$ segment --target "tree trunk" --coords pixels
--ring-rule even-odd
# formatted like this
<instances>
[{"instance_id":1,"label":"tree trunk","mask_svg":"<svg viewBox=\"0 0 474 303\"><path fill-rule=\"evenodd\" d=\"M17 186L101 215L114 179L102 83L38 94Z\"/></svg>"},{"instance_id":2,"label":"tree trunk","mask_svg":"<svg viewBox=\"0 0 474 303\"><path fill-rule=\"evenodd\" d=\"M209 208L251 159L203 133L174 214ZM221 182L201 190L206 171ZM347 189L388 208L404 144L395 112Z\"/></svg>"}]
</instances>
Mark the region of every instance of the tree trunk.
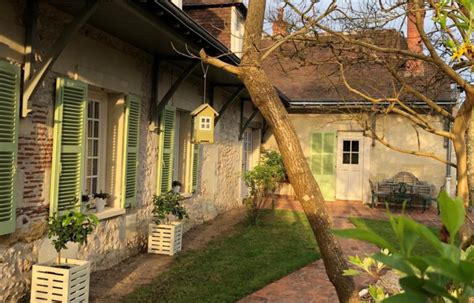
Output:
<instances>
[{"instance_id":1,"label":"tree trunk","mask_svg":"<svg viewBox=\"0 0 474 303\"><path fill-rule=\"evenodd\" d=\"M467 174L468 180L469 196L468 194L469 201L468 205L472 206L474 198L474 110L471 110L471 116L469 124L467 138L466 142L467 152Z\"/></svg>"},{"instance_id":2,"label":"tree trunk","mask_svg":"<svg viewBox=\"0 0 474 303\"><path fill-rule=\"evenodd\" d=\"M454 121L452 130L453 138L452 140L457 162L457 181L456 194L463 199L466 207L468 206L469 202L469 188L467 172L467 159L466 138L466 134L472 110L472 106L470 100L472 100L472 96L466 96L471 99L464 102L458 112Z\"/></svg>"},{"instance_id":3,"label":"tree trunk","mask_svg":"<svg viewBox=\"0 0 474 303\"><path fill-rule=\"evenodd\" d=\"M335 288L340 302L358 302L359 298L353 278L348 276L344 276L343 272L348 266L339 243L331 232L332 226L332 221L327 212L324 200L319 187L314 178L305 157L296 133L289 119L287 111L282 104L276 91L261 66L261 58L260 49L265 8L265 0L250 0L245 28L244 41L244 54L239 68L240 72L239 76L245 85L250 94L252 101L270 126L275 137L283 159L284 165L290 181L309 221L319 247L320 253L324 263L328 277Z\"/></svg>"}]
</instances>

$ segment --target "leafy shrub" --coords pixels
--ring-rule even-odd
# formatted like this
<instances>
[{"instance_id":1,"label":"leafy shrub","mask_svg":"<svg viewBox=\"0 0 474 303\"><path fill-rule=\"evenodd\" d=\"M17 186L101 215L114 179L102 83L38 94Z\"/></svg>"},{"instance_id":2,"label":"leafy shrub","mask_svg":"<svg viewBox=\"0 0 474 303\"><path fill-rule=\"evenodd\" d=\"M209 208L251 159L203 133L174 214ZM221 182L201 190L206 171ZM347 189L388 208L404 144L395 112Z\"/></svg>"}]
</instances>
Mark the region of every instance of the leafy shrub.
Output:
<instances>
[{"instance_id":1,"label":"leafy shrub","mask_svg":"<svg viewBox=\"0 0 474 303\"><path fill-rule=\"evenodd\" d=\"M336 235L349 238L357 239L374 244L380 248L389 250L389 254L379 253L373 254L371 258L401 273L402 277L398 280L403 291L382 301L387 303L394 302L468 302L469 298L474 295L474 246L470 245L464 251L456 241L460 228L464 225L465 213L463 201L459 198L451 199L446 192L442 192L437 200L440 206L442 222L449 234L449 243L444 243L427 227L414 221L403 215L397 216L389 214L389 218L398 246L393 245L374 230L370 230L361 225L356 225L356 229L338 230L334 231ZM437 254L432 256L420 256L413 253L414 245L422 238L433 247ZM354 274L354 272L347 272L347 274Z\"/></svg>"},{"instance_id":2,"label":"leafy shrub","mask_svg":"<svg viewBox=\"0 0 474 303\"><path fill-rule=\"evenodd\" d=\"M247 208L247 213L249 221L252 225L256 224L262 208L270 196L274 193L278 186L278 183L285 179L286 175L281 156L276 151L268 151L263 154L261 163L253 168L253 169L245 173L244 178L245 184L249 189L250 197L244 200L244 202Z\"/></svg>"},{"instance_id":3,"label":"leafy shrub","mask_svg":"<svg viewBox=\"0 0 474 303\"><path fill-rule=\"evenodd\" d=\"M57 263L60 264L61 250L66 249L68 242L78 243L81 245L87 243L87 237L94 230L98 223L97 217L91 214L87 215L72 210L60 215L54 215L49 218L48 225L48 237L52 238L52 242L58 255L57 259Z\"/></svg>"},{"instance_id":4,"label":"leafy shrub","mask_svg":"<svg viewBox=\"0 0 474 303\"><path fill-rule=\"evenodd\" d=\"M154 196L153 201L154 208L152 212L153 214L153 220L155 224L159 224L165 221L168 225L170 222L169 215L174 215L177 219L181 220L184 218L188 218L185 208L179 203L184 199L180 194L171 190L159 196Z\"/></svg>"}]
</instances>

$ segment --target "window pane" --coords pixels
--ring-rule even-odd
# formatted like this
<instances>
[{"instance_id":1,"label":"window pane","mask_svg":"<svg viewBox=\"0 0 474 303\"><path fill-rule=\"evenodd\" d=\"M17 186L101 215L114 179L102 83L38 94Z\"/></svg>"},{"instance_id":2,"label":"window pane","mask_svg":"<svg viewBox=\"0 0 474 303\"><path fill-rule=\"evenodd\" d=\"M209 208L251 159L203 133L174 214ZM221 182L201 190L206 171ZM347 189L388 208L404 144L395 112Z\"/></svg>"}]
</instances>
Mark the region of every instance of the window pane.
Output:
<instances>
[{"instance_id":1,"label":"window pane","mask_svg":"<svg viewBox=\"0 0 474 303\"><path fill-rule=\"evenodd\" d=\"M91 118L93 117L93 103L94 102L90 101L88 103L88 116L86 117Z\"/></svg>"},{"instance_id":2,"label":"window pane","mask_svg":"<svg viewBox=\"0 0 474 303\"><path fill-rule=\"evenodd\" d=\"M351 164L357 164L359 163L358 159L359 161L359 154L357 153L352 153L352 160Z\"/></svg>"},{"instance_id":3,"label":"window pane","mask_svg":"<svg viewBox=\"0 0 474 303\"><path fill-rule=\"evenodd\" d=\"M92 162L93 160L92 164L93 168L92 166L92 173L93 175L97 175L98 173L98 159L93 159Z\"/></svg>"},{"instance_id":4,"label":"window pane","mask_svg":"<svg viewBox=\"0 0 474 303\"><path fill-rule=\"evenodd\" d=\"M98 119L99 117L99 102L94 102L94 118Z\"/></svg>"},{"instance_id":5,"label":"window pane","mask_svg":"<svg viewBox=\"0 0 474 303\"><path fill-rule=\"evenodd\" d=\"M342 162L344 164L350 164L350 153L343 153L343 157Z\"/></svg>"},{"instance_id":6,"label":"window pane","mask_svg":"<svg viewBox=\"0 0 474 303\"><path fill-rule=\"evenodd\" d=\"M334 134L332 133L328 133L324 134L324 152L327 153L333 153L334 151Z\"/></svg>"},{"instance_id":7,"label":"window pane","mask_svg":"<svg viewBox=\"0 0 474 303\"><path fill-rule=\"evenodd\" d=\"M87 161L87 176L91 176L92 174L92 161L93 160L89 159Z\"/></svg>"},{"instance_id":8,"label":"window pane","mask_svg":"<svg viewBox=\"0 0 474 303\"><path fill-rule=\"evenodd\" d=\"M95 176L93 179L92 177L91 193L97 193L97 179Z\"/></svg>"},{"instance_id":9,"label":"window pane","mask_svg":"<svg viewBox=\"0 0 474 303\"><path fill-rule=\"evenodd\" d=\"M314 133L313 135L312 133L312 138L311 142L312 146L311 145L312 151L313 153L317 152L315 153L321 152L322 142L322 134L320 133Z\"/></svg>"},{"instance_id":10,"label":"window pane","mask_svg":"<svg viewBox=\"0 0 474 303\"><path fill-rule=\"evenodd\" d=\"M91 190L91 182L89 178L87 178L86 181L86 192L87 194L91 194L92 193Z\"/></svg>"},{"instance_id":11,"label":"window pane","mask_svg":"<svg viewBox=\"0 0 474 303\"><path fill-rule=\"evenodd\" d=\"M357 140L353 141L352 142L352 151L354 152L358 152L359 150L359 141Z\"/></svg>"},{"instance_id":12,"label":"window pane","mask_svg":"<svg viewBox=\"0 0 474 303\"><path fill-rule=\"evenodd\" d=\"M92 133L93 127L92 121L89 120L87 125L88 133L88 137L92 137Z\"/></svg>"},{"instance_id":13,"label":"window pane","mask_svg":"<svg viewBox=\"0 0 474 303\"><path fill-rule=\"evenodd\" d=\"M333 155L329 154L327 154L323 156L323 175L332 175L334 171L334 159Z\"/></svg>"},{"instance_id":14,"label":"window pane","mask_svg":"<svg viewBox=\"0 0 474 303\"><path fill-rule=\"evenodd\" d=\"M343 143L343 151L345 152L349 152L350 150L350 141L348 140L344 140Z\"/></svg>"},{"instance_id":15,"label":"window pane","mask_svg":"<svg viewBox=\"0 0 474 303\"><path fill-rule=\"evenodd\" d=\"M94 121L94 137L97 138L99 137L99 121Z\"/></svg>"},{"instance_id":16,"label":"window pane","mask_svg":"<svg viewBox=\"0 0 474 303\"><path fill-rule=\"evenodd\" d=\"M321 164L322 158L321 154L313 154L311 158L311 170L313 174L320 175L321 173Z\"/></svg>"},{"instance_id":17,"label":"window pane","mask_svg":"<svg viewBox=\"0 0 474 303\"><path fill-rule=\"evenodd\" d=\"M96 157L98 156L98 151L99 147L98 149L99 141L97 140L93 140L93 153L92 155Z\"/></svg>"},{"instance_id":18,"label":"window pane","mask_svg":"<svg viewBox=\"0 0 474 303\"><path fill-rule=\"evenodd\" d=\"M93 140L89 139L87 141L87 157L90 157L92 155L93 145Z\"/></svg>"}]
</instances>

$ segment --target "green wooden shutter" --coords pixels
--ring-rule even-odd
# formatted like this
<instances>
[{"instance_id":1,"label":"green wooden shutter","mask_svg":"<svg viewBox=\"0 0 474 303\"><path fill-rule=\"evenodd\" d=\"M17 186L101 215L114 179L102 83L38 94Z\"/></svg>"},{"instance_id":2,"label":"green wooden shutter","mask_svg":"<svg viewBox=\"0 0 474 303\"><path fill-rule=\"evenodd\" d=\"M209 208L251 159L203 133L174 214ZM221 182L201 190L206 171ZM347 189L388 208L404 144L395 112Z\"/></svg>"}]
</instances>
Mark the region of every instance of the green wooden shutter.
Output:
<instances>
[{"instance_id":1,"label":"green wooden shutter","mask_svg":"<svg viewBox=\"0 0 474 303\"><path fill-rule=\"evenodd\" d=\"M336 137L336 133L332 132L319 132L311 134L311 147L310 168L315 178L318 183L325 200L333 201L335 198L335 181L336 183L335 175L335 157Z\"/></svg>"},{"instance_id":2,"label":"green wooden shutter","mask_svg":"<svg viewBox=\"0 0 474 303\"><path fill-rule=\"evenodd\" d=\"M165 193L171 189L173 172L174 140L176 113L176 108L170 106L166 106L162 113L160 121L160 140L159 153L157 187L157 194Z\"/></svg>"},{"instance_id":3,"label":"green wooden shutter","mask_svg":"<svg viewBox=\"0 0 474 303\"><path fill-rule=\"evenodd\" d=\"M139 144L140 109L141 101L137 96L129 95L126 99L125 115L124 148L124 162L123 166L124 168L122 192L122 207L136 206L137 182L138 154Z\"/></svg>"},{"instance_id":4,"label":"green wooden shutter","mask_svg":"<svg viewBox=\"0 0 474 303\"><path fill-rule=\"evenodd\" d=\"M16 207L15 209L16 170L18 147L18 134L20 79L20 68L16 66L0 60L0 235L11 233L15 231Z\"/></svg>"},{"instance_id":5,"label":"green wooden shutter","mask_svg":"<svg viewBox=\"0 0 474 303\"><path fill-rule=\"evenodd\" d=\"M53 156L51 186L51 202L50 213L52 214L74 208L80 205L83 186L83 177L84 149L87 101L87 84L82 82L69 79L58 78L56 82L56 98L54 118L53 149Z\"/></svg>"},{"instance_id":6,"label":"green wooden shutter","mask_svg":"<svg viewBox=\"0 0 474 303\"><path fill-rule=\"evenodd\" d=\"M199 160L200 148L199 144L192 144L193 148L192 168L192 192L194 192L197 190L197 186L199 178L199 170L198 172L199 166Z\"/></svg>"}]
</instances>

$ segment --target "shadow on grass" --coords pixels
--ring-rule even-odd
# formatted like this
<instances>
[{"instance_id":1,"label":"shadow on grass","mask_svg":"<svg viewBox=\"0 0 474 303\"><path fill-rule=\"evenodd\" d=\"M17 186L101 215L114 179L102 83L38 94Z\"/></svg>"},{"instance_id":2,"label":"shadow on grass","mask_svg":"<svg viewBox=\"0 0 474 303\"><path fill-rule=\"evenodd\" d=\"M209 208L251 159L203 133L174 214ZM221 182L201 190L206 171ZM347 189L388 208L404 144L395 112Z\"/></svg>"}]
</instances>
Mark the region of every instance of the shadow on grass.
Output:
<instances>
[{"instance_id":1,"label":"shadow on grass","mask_svg":"<svg viewBox=\"0 0 474 303\"><path fill-rule=\"evenodd\" d=\"M258 226L252 226L242 223L238 226L235 232L209 243L205 249L198 251L191 251L178 255L170 270L160 275L149 285L139 288L123 299L122 302L233 302L302 267L318 259L319 255L311 229L304 213L281 210L263 210Z\"/></svg>"}]
</instances>

